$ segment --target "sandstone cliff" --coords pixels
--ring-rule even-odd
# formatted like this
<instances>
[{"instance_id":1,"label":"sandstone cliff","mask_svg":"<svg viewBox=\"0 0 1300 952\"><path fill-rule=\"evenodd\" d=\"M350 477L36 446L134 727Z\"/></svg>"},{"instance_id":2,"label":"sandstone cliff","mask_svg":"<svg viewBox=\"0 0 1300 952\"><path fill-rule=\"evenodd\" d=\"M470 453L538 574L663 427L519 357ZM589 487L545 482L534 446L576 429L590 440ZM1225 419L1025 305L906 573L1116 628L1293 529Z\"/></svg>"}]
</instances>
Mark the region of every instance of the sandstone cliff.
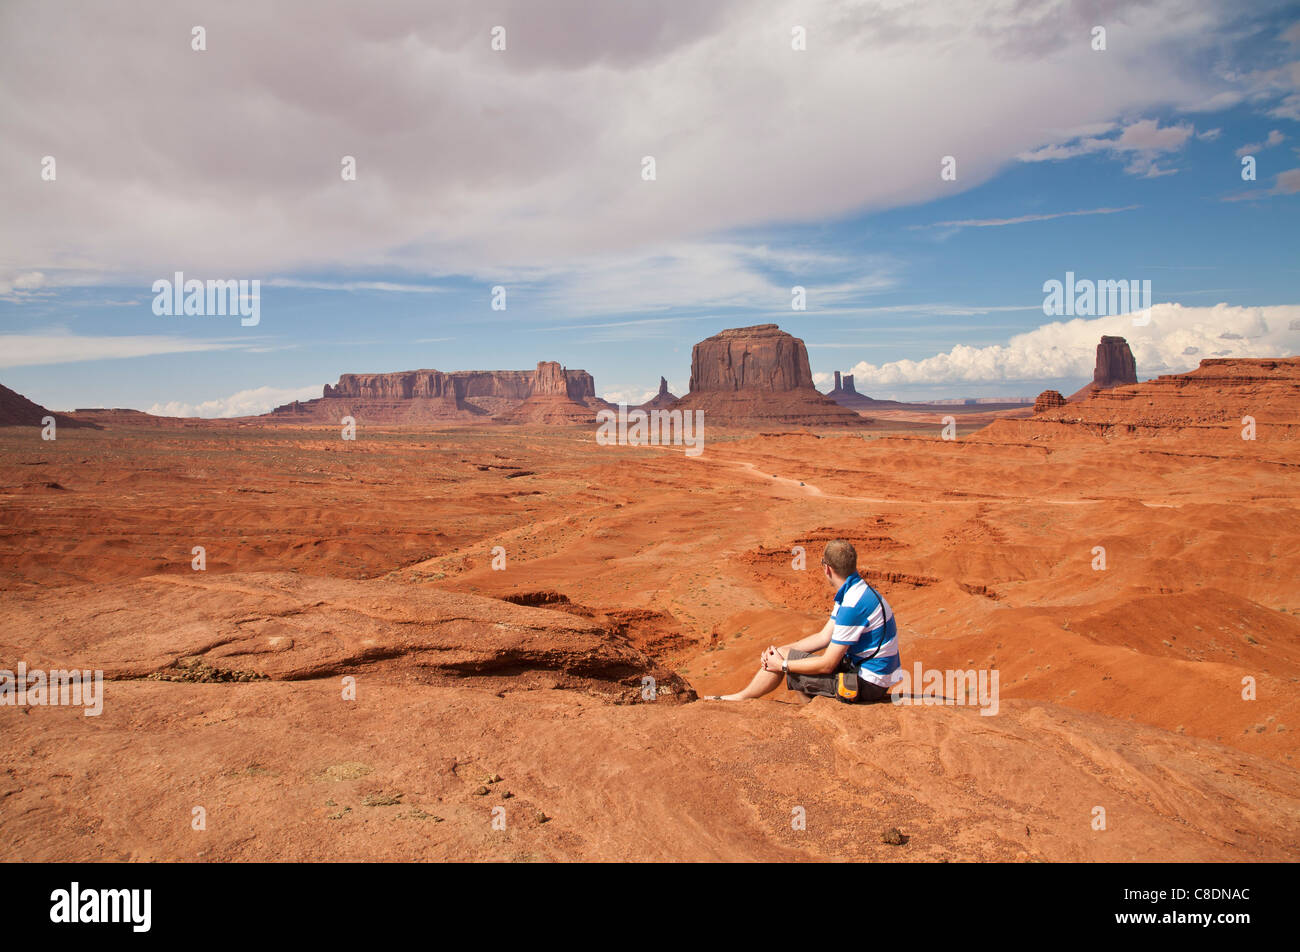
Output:
<instances>
[{"instance_id":1,"label":"sandstone cliff","mask_svg":"<svg viewBox=\"0 0 1300 952\"><path fill-rule=\"evenodd\" d=\"M1034 404L1033 411L1035 414L1063 406L1067 403L1066 398L1058 391L1049 389L1042 392L1037 398Z\"/></svg>"},{"instance_id":2,"label":"sandstone cliff","mask_svg":"<svg viewBox=\"0 0 1300 952\"><path fill-rule=\"evenodd\" d=\"M1143 383L1095 390L1085 399L1038 411L1031 419L997 422L975 436L986 440L1065 439L1076 437L1152 436L1200 434L1213 437L1224 453L1264 452L1270 441L1300 439L1300 357L1258 359L1220 358L1202 360L1196 370L1183 374L1161 376ZM1251 418L1255 431L1254 442L1242 438L1245 417Z\"/></svg>"},{"instance_id":3,"label":"sandstone cliff","mask_svg":"<svg viewBox=\"0 0 1300 952\"><path fill-rule=\"evenodd\" d=\"M513 424L575 425L595 422L595 409L571 395L576 391L581 392L583 388L569 379L568 371L556 361L539 362L531 380L529 396L519 404L494 416L498 422Z\"/></svg>"},{"instance_id":4,"label":"sandstone cliff","mask_svg":"<svg viewBox=\"0 0 1300 952\"><path fill-rule=\"evenodd\" d=\"M492 416L509 413L533 396L539 383L538 371L466 371L446 372L426 369L393 373L343 374L335 385L325 385L322 398L275 407L271 415L284 420L336 421L346 414L377 423L490 422ZM554 364L560 374L550 373L539 381L544 393L558 393L574 403L597 405L593 376L584 370L565 370Z\"/></svg>"},{"instance_id":5,"label":"sandstone cliff","mask_svg":"<svg viewBox=\"0 0 1300 952\"><path fill-rule=\"evenodd\" d=\"M1137 383L1135 359L1125 338L1116 336L1102 336L1097 348L1093 380L1068 398L1071 402L1084 399L1091 393L1098 390Z\"/></svg>"},{"instance_id":6,"label":"sandstone cliff","mask_svg":"<svg viewBox=\"0 0 1300 952\"><path fill-rule=\"evenodd\" d=\"M813 388L807 352L803 341L781 330L774 323L726 330L695 345L692 354L692 369L689 387L691 393L702 392L765 391L774 392Z\"/></svg>"},{"instance_id":7,"label":"sandstone cliff","mask_svg":"<svg viewBox=\"0 0 1300 952\"><path fill-rule=\"evenodd\" d=\"M693 349L690 391L675 405L684 410L704 409L706 425L739 425L862 426L865 422L859 415L827 398L814 388L805 343L771 323L726 330L695 345Z\"/></svg>"},{"instance_id":8,"label":"sandstone cliff","mask_svg":"<svg viewBox=\"0 0 1300 952\"><path fill-rule=\"evenodd\" d=\"M56 426L98 428L95 424L74 419L66 415L55 413L32 401L7 387L0 385L0 426L43 426L43 419L47 417L55 418Z\"/></svg>"}]
</instances>

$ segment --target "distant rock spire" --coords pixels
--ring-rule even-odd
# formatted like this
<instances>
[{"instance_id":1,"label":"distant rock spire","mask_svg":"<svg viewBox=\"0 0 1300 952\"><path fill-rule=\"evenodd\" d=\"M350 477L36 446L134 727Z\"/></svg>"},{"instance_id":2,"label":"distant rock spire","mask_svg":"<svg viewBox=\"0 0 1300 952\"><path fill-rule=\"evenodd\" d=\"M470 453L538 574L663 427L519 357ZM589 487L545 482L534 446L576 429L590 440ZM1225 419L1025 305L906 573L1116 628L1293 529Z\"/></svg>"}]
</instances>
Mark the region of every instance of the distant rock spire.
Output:
<instances>
[{"instance_id":1,"label":"distant rock spire","mask_svg":"<svg viewBox=\"0 0 1300 952\"><path fill-rule=\"evenodd\" d=\"M1102 336L1097 347L1093 380L1067 398L1072 403L1086 398L1094 392L1120 386L1137 384L1135 360L1126 339L1120 336Z\"/></svg>"},{"instance_id":2,"label":"distant rock spire","mask_svg":"<svg viewBox=\"0 0 1300 952\"><path fill-rule=\"evenodd\" d=\"M669 391L667 382L665 378L661 376L659 390L657 395L648 401L640 405L640 409L651 410L669 408L678 402L678 398Z\"/></svg>"},{"instance_id":3,"label":"distant rock spire","mask_svg":"<svg viewBox=\"0 0 1300 952\"><path fill-rule=\"evenodd\" d=\"M1132 352L1125 338L1116 336L1102 336L1097 348L1093 382L1097 388L1109 388L1115 386L1137 384L1135 361Z\"/></svg>"}]
</instances>

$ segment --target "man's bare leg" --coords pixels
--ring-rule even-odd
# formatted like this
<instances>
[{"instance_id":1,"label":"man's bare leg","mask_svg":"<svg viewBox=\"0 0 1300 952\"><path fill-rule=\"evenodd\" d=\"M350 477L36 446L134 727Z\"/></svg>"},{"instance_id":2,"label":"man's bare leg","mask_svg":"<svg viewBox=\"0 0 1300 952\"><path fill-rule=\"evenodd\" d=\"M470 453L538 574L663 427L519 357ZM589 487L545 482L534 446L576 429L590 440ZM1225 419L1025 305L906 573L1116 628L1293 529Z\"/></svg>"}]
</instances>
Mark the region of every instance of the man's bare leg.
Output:
<instances>
[{"instance_id":1,"label":"man's bare leg","mask_svg":"<svg viewBox=\"0 0 1300 952\"><path fill-rule=\"evenodd\" d=\"M760 668L751 681L741 692L721 696L721 700L742 700L758 698L773 691L783 682L785 675L780 672L769 671Z\"/></svg>"}]
</instances>

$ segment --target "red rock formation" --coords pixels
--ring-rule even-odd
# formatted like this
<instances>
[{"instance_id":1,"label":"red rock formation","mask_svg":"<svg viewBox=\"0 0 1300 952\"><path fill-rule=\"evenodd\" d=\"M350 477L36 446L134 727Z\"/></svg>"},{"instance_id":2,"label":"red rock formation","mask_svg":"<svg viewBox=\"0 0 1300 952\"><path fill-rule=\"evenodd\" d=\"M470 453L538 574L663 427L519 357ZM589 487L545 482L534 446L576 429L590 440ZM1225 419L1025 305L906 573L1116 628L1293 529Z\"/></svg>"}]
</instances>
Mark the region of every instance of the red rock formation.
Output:
<instances>
[{"instance_id":1,"label":"red rock formation","mask_svg":"<svg viewBox=\"0 0 1300 952\"><path fill-rule=\"evenodd\" d=\"M1153 436L1198 433L1210 435L1225 454L1266 445L1270 441L1300 439L1300 357L1260 359L1203 359L1197 369L1185 374L1161 376L1145 383L1095 390L1087 399L1044 410L1030 419L997 422L976 435L984 440L1067 439L1073 436ZM1256 436L1254 443L1242 439L1243 417L1253 418Z\"/></svg>"},{"instance_id":2,"label":"red rock formation","mask_svg":"<svg viewBox=\"0 0 1300 952\"><path fill-rule=\"evenodd\" d=\"M99 429L94 424L77 420L64 414L55 413L36 403L7 387L0 385L0 426L43 426L44 417L54 417L56 425L74 428L85 427Z\"/></svg>"},{"instance_id":3,"label":"red rock formation","mask_svg":"<svg viewBox=\"0 0 1300 952\"><path fill-rule=\"evenodd\" d=\"M904 406L894 401L880 401L859 393L855 390L854 376L850 374L841 375L840 371L835 371L836 385L827 396L838 404L853 410L895 408Z\"/></svg>"},{"instance_id":4,"label":"red rock formation","mask_svg":"<svg viewBox=\"0 0 1300 952\"><path fill-rule=\"evenodd\" d=\"M443 372L429 369L391 373L341 375L336 385L325 385L322 398L275 407L271 415L286 420L336 421L346 415L378 423L489 422L494 415L510 413L532 396L540 384L545 393L557 392L575 402L593 406L604 403L595 396L594 379L586 370L563 370L554 363L558 375L550 370L539 379L537 371L469 371Z\"/></svg>"},{"instance_id":5,"label":"red rock formation","mask_svg":"<svg viewBox=\"0 0 1300 952\"><path fill-rule=\"evenodd\" d=\"M445 397L450 393L457 400L490 397L521 401L536 393L536 371L472 371L442 372L433 369L403 372L375 374L343 374L335 386L326 385L323 396L364 398L384 400ZM568 395L576 401L594 397L594 378L585 370L565 370L564 375Z\"/></svg>"},{"instance_id":6,"label":"red rock formation","mask_svg":"<svg viewBox=\"0 0 1300 952\"><path fill-rule=\"evenodd\" d=\"M647 410L660 409L666 409L676 405L679 401L677 397L669 392L666 378L661 376L661 380L658 394L650 400L640 405L639 409Z\"/></svg>"},{"instance_id":7,"label":"red rock formation","mask_svg":"<svg viewBox=\"0 0 1300 952\"><path fill-rule=\"evenodd\" d=\"M255 417L232 418L177 417L157 415L134 409L124 408L79 408L66 415L83 425L94 428L117 427L147 427L173 429L201 426L238 426Z\"/></svg>"},{"instance_id":8,"label":"red rock formation","mask_svg":"<svg viewBox=\"0 0 1300 952\"><path fill-rule=\"evenodd\" d=\"M692 355L692 370L689 388L692 393L702 392L766 391L773 392L812 388L812 380L806 348L803 341L781 330L774 323L726 330L695 345Z\"/></svg>"},{"instance_id":9,"label":"red rock formation","mask_svg":"<svg viewBox=\"0 0 1300 952\"><path fill-rule=\"evenodd\" d=\"M1093 381L1071 395L1068 399L1074 401L1083 399L1096 390L1107 389L1117 386L1136 384L1137 380L1135 361L1130 348L1125 338L1114 336L1102 336L1097 348Z\"/></svg>"},{"instance_id":10,"label":"red rock formation","mask_svg":"<svg viewBox=\"0 0 1300 952\"><path fill-rule=\"evenodd\" d=\"M27 645L49 659L75 656L112 678L152 676L181 682L194 679L242 681L254 678L293 681L316 677L340 668L346 658L367 657L369 673L386 670L411 683L453 685L478 682L499 688L554 683L558 675L567 685L605 700L637 698L645 674L671 689L663 698L670 704L694 698L689 684L635 647L625 634L563 611L519 605L487 597L383 580L315 579L288 573L250 573L218 576L212 586L184 588L159 577L135 580L108 597L119 626L99 626L73 649L44 632L34 632ZM196 638L184 619L203 614L208 627L230 634L217 640ZM277 612L274 637L240 629L239 617L263 620ZM361 619L358 625L347 631L321 621L336 614ZM94 613L89 602L66 616L71 625ZM121 634L132 629L130 648L124 647ZM153 624L140 625L141 619L152 615ZM61 593L46 595L53 603Z\"/></svg>"},{"instance_id":11,"label":"red rock formation","mask_svg":"<svg viewBox=\"0 0 1300 952\"><path fill-rule=\"evenodd\" d=\"M1033 409L1034 413L1039 413L1065 405L1067 401L1064 396L1057 391L1048 389L1042 392L1036 400Z\"/></svg>"},{"instance_id":12,"label":"red rock formation","mask_svg":"<svg viewBox=\"0 0 1300 952\"><path fill-rule=\"evenodd\" d=\"M550 361L538 362L533 378L530 396L551 396L560 395L568 397L568 384L566 372L558 362Z\"/></svg>"},{"instance_id":13,"label":"red rock formation","mask_svg":"<svg viewBox=\"0 0 1300 952\"><path fill-rule=\"evenodd\" d=\"M683 410L704 409L706 422L716 425L770 425L776 423L812 426L861 426L866 422L859 415L835 403L814 388L805 343L780 329L774 323L726 330L695 345L693 350L690 392L675 405Z\"/></svg>"},{"instance_id":14,"label":"red rock formation","mask_svg":"<svg viewBox=\"0 0 1300 952\"><path fill-rule=\"evenodd\" d=\"M592 407L571 397L572 386L565 369L558 362L544 361L538 363L532 379L530 396L517 406L498 414L494 417L498 422L510 424L573 425L594 423L595 413Z\"/></svg>"},{"instance_id":15,"label":"red rock formation","mask_svg":"<svg viewBox=\"0 0 1300 952\"><path fill-rule=\"evenodd\" d=\"M1093 382L1099 388L1107 388L1115 386L1137 383L1135 361L1125 337L1103 336L1099 342Z\"/></svg>"},{"instance_id":16,"label":"red rock formation","mask_svg":"<svg viewBox=\"0 0 1300 952\"><path fill-rule=\"evenodd\" d=\"M460 371L449 373L458 396L462 400L478 398L501 398L511 400L524 400L530 394L532 371Z\"/></svg>"},{"instance_id":17,"label":"red rock formation","mask_svg":"<svg viewBox=\"0 0 1300 952\"><path fill-rule=\"evenodd\" d=\"M449 375L431 370L421 370L398 373L372 374L343 374L335 386L325 385L323 394L324 398L361 398L383 400L406 400L420 398L444 398L450 395L454 400L454 390Z\"/></svg>"}]
</instances>

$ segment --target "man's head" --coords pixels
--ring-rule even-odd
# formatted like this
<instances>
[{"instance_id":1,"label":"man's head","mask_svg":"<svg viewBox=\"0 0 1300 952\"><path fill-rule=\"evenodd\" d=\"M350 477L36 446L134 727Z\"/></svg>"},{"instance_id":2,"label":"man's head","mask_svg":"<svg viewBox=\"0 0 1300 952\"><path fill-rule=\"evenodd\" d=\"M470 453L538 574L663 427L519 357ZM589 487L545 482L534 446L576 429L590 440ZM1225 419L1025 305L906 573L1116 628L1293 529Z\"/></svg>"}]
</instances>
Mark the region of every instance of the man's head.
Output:
<instances>
[{"instance_id":1,"label":"man's head","mask_svg":"<svg viewBox=\"0 0 1300 952\"><path fill-rule=\"evenodd\" d=\"M826 574L827 579L836 585L840 585L851 575L857 572L857 554L855 549L849 542L837 539L829 542L825 548L822 559L823 570Z\"/></svg>"}]
</instances>

